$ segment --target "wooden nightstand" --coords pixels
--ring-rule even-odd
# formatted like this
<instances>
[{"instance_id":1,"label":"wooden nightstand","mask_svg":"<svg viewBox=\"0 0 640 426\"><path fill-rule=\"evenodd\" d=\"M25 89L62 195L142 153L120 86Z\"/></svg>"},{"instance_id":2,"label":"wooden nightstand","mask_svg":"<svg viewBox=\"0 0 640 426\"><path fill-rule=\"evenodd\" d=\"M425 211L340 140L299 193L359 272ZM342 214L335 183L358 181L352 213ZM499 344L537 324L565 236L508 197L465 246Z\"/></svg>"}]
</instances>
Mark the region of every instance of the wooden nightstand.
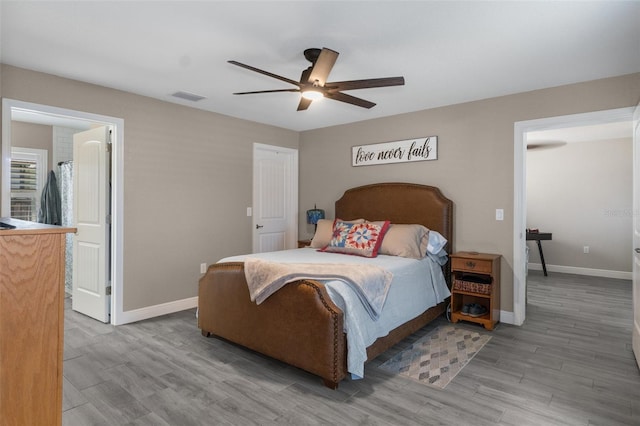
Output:
<instances>
[{"instance_id":1,"label":"wooden nightstand","mask_svg":"<svg viewBox=\"0 0 640 426\"><path fill-rule=\"evenodd\" d=\"M500 263L501 255L472 252L457 252L450 256L452 281L451 312L451 321L455 323L461 320L469 321L481 324L488 330L492 330L500 318ZM485 314L477 317L462 314L462 306L474 303L482 305L489 311Z\"/></svg>"},{"instance_id":2,"label":"wooden nightstand","mask_svg":"<svg viewBox=\"0 0 640 426\"><path fill-rule=\"evenodd\" d=\"M309 247L311 243L311 240L309 239L305 239L307 240L298 240L298 248L302 248Z\"/></svg>"}]
</instances>

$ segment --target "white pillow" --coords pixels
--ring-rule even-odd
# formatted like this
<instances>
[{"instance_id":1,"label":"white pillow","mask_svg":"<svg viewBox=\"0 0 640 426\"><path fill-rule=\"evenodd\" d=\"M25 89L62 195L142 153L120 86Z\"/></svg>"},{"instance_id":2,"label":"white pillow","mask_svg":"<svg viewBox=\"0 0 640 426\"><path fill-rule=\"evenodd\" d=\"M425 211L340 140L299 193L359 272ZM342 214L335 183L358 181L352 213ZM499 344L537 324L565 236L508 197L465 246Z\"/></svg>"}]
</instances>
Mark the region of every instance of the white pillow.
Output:
<instances>
[{"instance_id":1,"label":"white pillow","mask_svg":"<svg viewBox=\"0 0 640 426\"><path fill-rule=\"evenodd\" d=\"M441 234L436 231L430 230L429 235L429 240L427 248L427 252L432 254L437 255L443 250L448 241Z\"/></svg>"}]
</instances>

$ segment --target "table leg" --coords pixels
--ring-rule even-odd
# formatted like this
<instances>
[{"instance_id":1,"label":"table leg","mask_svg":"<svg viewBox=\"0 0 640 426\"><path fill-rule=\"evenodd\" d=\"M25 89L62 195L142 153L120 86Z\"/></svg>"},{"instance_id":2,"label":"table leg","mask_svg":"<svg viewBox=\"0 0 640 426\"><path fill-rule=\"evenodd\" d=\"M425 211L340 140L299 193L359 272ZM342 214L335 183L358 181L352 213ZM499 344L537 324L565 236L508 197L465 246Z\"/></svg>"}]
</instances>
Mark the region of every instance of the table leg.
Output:
<instances>
[{"instance_id":1,"label":"table leg","mask_svg":"<svg viewBox=\"0 0 640 426\"><path fill-rule=\"evenodd\" d=\"M538 240L536 241L538 246L541 263L543 268L544 276L548 276L546 266L542 248L541 242L542 241Z\"/></svg>"}]
</instances>

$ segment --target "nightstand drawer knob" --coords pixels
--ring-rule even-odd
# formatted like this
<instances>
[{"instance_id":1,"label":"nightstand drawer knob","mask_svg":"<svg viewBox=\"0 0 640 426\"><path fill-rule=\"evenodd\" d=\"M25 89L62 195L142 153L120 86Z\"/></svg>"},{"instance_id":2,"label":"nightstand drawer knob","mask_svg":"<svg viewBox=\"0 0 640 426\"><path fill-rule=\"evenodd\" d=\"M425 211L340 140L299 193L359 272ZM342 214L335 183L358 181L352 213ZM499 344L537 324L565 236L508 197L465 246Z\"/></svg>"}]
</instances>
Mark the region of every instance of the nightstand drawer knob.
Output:
<instances>
[{"instance_id":1,"label":"nightstand drawer knob","mask_svg":"<svg viewBox=\"0 0 640 426\"><path fill-rule=\"evenodd\" d=\"M472 261L468 261L464 264L468 267L472 269L473 268L475 268L476 264L476 263Z\"/></svg>"}]
</instances>

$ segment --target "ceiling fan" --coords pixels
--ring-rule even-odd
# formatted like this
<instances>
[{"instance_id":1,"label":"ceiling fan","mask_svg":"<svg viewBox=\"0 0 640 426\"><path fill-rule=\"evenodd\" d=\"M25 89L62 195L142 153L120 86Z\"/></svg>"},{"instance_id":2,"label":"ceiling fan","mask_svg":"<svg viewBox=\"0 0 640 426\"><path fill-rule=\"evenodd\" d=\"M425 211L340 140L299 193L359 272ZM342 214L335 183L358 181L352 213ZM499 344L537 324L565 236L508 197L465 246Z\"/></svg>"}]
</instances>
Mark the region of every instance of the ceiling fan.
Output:
<instances>
[{"instance_id":1,"label":"ceiling fan","mask_svg":"<svg viewBox=\"0 0 640 426\"><path fill-rule=\"evenodd\" d=\"M294 80L271 73L233 60L227 61L232 64L292 84L298 88L242 92L233 93L237 95L282 92L298 92L302 94L297 110L299 111L308 109L313 100L324 97L365 108L371 108L377 104L367 100L349 95L341 91L382 87L404 85L404 77L396 77L380 78L334 82L327 82L327 78L337 59L339 53L327 48L311 48L304 51L304 57L313 64L303 71L299 82Z\"/></svg>"}]
</instances>

